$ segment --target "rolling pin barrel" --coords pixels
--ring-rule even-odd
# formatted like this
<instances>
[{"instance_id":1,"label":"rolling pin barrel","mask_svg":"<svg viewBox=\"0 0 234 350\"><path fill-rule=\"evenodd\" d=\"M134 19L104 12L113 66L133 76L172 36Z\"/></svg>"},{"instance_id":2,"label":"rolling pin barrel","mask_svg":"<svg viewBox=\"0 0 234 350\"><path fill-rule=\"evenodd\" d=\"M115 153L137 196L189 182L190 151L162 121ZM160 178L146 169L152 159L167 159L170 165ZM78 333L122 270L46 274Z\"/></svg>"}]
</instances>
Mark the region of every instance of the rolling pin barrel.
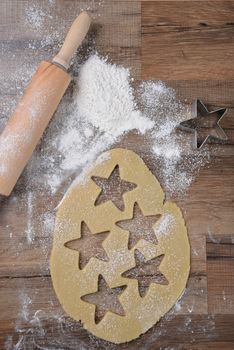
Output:
<instances>
[{"instance_id":1,"label":"rolling pin barrel","mask_svg":"<svg viewBox=\"0 0 234 350\"><path fill-rule=\"evenodd\" d=\"M87 13L81 13L74 22L68 33L63 46L57 56L53 59L53 63L43 61L39 66L16 109L9 119L0 137L0 194L7 196L11 193L18 179L30 158L36 146L55 111L71 80L71 76L65 70L69 68L71 58L81 43L88 31L91 21Z\"/></svg>"}]
</instances>

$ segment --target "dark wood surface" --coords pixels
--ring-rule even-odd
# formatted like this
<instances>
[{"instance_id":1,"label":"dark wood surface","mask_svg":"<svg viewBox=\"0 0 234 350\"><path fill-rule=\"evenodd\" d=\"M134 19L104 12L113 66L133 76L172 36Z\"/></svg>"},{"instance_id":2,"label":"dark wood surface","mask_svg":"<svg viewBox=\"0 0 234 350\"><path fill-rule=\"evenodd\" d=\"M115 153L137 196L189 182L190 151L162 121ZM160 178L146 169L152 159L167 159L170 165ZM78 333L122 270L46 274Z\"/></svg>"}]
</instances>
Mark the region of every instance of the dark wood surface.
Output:
<instances>
[{"instance_id":1,"label":"dark wood surface","mask_svg":"<svg viewBox=\"0 0 234 350\"><path fill-rule=\"evenodd\" d=\"M187 2L181 1L147 1L142 4L142 79L185 79L187 80L198 79L202 80L207 79L215 80L217 79L234 79L234 68L232 63L233 51L234 50L231 44L234 33L234 1L191 1Z\"/></svg>"},{"instance_id":2,"label":"dark wood surface","mask_svg":"<svg viewBox=\"0 0 234 350\"><path fill-rule=\"evenodd\" d=\"M198 96L211 108L226 106L230 109L222 124L229 138L228 144L219 146L213 155L209 166L203 168L186 195L173 198L183 210L188 230L191 247L191 272L187 288L179 308L168 314L154 327L138 339L130 343L117 346L94 338L82 326L65 315L55 295L51 282L48 259L52 240L52 228L45 230L41 218L45 210L45 193L41 193L37 188L28 188L25 173L10 198L1 198L0 203L0 349L60 349L64 350L103 349L194 349L229 350L234 349L234 202L234 83L233 47L234 25L234 1L134 1L105 0L102 6L91 7L96 22L93 29L94 46L101 54L108 54L112 61L130 68L135 79L165 79L177 92L179 98L189 104ZM39 0L43 11L50 11L51 19L47 18L42 30L27 30L25 23L25 9L39 2L27 0L1 0L0 12L1 78L0 95L1 127L30 76L30 71L24 81L18 78L20 66L32 69L41 59L52 57L60 40L55 39L52 45L41 47L38 43L37 54L25 44L34 39L36 45L51 27L60 27L63 32L79 9L92 1L64 0L55 0L52 7L47 0ZM125 136L118 145L128 147L140 154L154 174L158 176L158 170L150 156L148 147L137 134L132 133ZM47 208L53 221L55 209L65 190L47 198ZM34 234L33 244L28 244L26 235L28 215L31 215L31 223ZM28 214L29 191L33 199L33 210Z\"/></svg>"}]
</instances>

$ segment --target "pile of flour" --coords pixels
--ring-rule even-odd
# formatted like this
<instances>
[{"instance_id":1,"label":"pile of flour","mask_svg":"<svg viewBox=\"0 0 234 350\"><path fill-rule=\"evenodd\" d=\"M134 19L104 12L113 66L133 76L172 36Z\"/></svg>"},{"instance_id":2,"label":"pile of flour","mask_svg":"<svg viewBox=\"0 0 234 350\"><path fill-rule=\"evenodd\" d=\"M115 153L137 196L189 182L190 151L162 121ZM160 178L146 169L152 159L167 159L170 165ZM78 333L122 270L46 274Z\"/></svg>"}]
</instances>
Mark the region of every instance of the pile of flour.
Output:
<instances>
[{"instance_id":1,"label":"pile of flour","mask_svg":"<svg viewBox=\"0 0 234 350\"><path fill-rule=\"evenodd\" d=\"M126 134L130 132L138 133L145 150L144 157L149 156L158 179L168 195L184 195L198 172L209 160L209 153L205 147L200 153L191 149L191 136L176 132L176 127L180 122L191 117L190 109L178 101L175 91L160 81L151 81L143 82L138 86L131 80L130 70L109 63L107 59L94 54L82 65L75 61L75 68L80 68L79 73L61 102L58 109L20 180L27 184L25 207L26 216L25 239L30 248L42 253L41 266L42 274L49 269L48 259L50 253L54 222L54 204L57 200L57 195L51 203L50 199L58 192L60 198L75 178L83 173L101 153L116 145L126 135L124 146L132 149L131 139ZM66 15L61 21L59 28L53 22L55 0L48 0L46 11L39 1L26 3L26 12L20 24L25 30L35 34L24 43L27 54L18 64L20 57L12 53L12 48L8 46L7 40L1 43L1 53L2 69L0 78L1 86L9 94L3 94L1 99L2 113L1 128L13 110L17 101L11 97L22 94L36 68L39 61L52 58L62 43L67 25ZM54 295L48 295L48 303L46 312L42 310L32 311L38 301L37 291L18 284L19 312L15 330L18 335L17 344L10 335L5 344L5 349L24 349L27 343L37 347L36 341L42 341L47 328L51 324L51 347L55 342L62 348L68 346L63 340L71 335L71 348L77 348L77 344L86 350L87 346L80 336L73 344L74 324L66 318L62 311L57 312L53 302ZM101 6L103 1L90 0L81 3L83 9L74 4L75 11L91 10L93 15L98 17L102 13ZM162 236L168 233L173 221L170 216L164 216L158 225L158 235ZM89 348L100 348L103 344L90 335ZM9 232L9 238L15 239L14 227L6 224L6 232ZM17 247L17 256L25 254L25 243L20 243ZM18 193L10 199L14 201L21 200ZM4 68L9 65L13 66L10 71ZM50 33L48 34L48 22L50 26Z\"/></svg>"},{"instance_id":2,"label":"pile of flour","mask_svg":"<svg viewBox=\"0 0 234 350\"><path fill-rule=\"evenodd\" d=\"M65 127L62 133L55 141L63 157L61 167L66 170L76 169L80 165L92 160L97 154L115 142L120 136L129 131L134 129L143 134L148 130L153 128L153 122L141 113L136 104L133 94L133 90L130 84L130 74L127 69L114 65L108 64L107 60L94 55L90 57L81 69L77 82L77 87L74 94L73 110Z\"/></svg>"},{"instance_id":3,"label":"pile of flour","mask_svg":"<svg viewBox=\"0 0 234 350\"><path fill-rule=\"evenodd\" d=\"M127 69L113 65L108 64L107 59L102 59L95 55L90 57L81 70L78 80L77 108L76 112L84 117L89 123L97 128L101 131L110 135L113 137L117 137L134 128L143 134L149 129L153 127L153 122L146 117L142 115L136 104L133 94L133 90L130 84L130 73Z\"/></svg>"},{"instance_id":4,"label":"pile of flour","mask_svg":"<svg viewBox=\"0 0 234 350\"><path fill-rule=\"evenodd\" d=\"M148 81L133 89L131 76L128 69L109 63L106 58L102 58L96 54L89 57L80 69L79 76L74 81L74 86L71 98L65 96L42 141L40 152L35 153L27 169L29 187L41 186L51 190L52 194L56 192L69 177L73 178L78 175L97 158L99 154L115 145L126 133L133 131L141 135L156 166L157 171L156 175L167 193L171 194L183 192L189 186L200 167L207 163L209 156L208 151L198 152L191 149L191 138L185 138L183 133L178 133L176 129L181 120L190 119L190 110L178 101L174 90L159 81ZM40 175L35 177L35 173Z\"/></svg>"},{"instance_id":5,"label":"pile of flour","mask_svg":"<svg viewBox=\"0 0 234 350\"><path fill-rule=\"evenodd\" d=\"M100 153L116 145L126 133L132 131L141 135L145 150L154 164L155 173L164 189L169 195L181 194L189 187L200 168L209 162L209 153L205 147L200 153L191 149L191 136L176 131L177 124L191 117L190 109L178 101L175 91L160 81L146 81L137 86L132 80L129 70L109 63L107 59L94 54L82 65L75 61L75 69L79 69L78 78L73 79L73 90L65 95L42 140L26 169L27 184L29 190L50 191L52 195L58 191L65 192L69 183L97 158ZM24 22L26 27L38 34L38 39L29 39L26 45L27 54L20 67L14 63L16 59L15 55L9 56L9 47L2 43L2 59L5 64L12 64L11 77L7 76L3 68L0 81L5 90L15 95L21 94L29 81L39 61L53 57L63 39L66 25L65 19L59 28L51 26L50 34L45 36L45 24L53 20L55 1L49 0L46 13L40 4L36 2L26 6ZM5 121L13 110L16 104L16 99L3 95L1 102L3 112L0 124L1 129ZM103 2L90 1L85 4L83 9L91 10L94 16L99 16ZM125 147L131 148L131 144L127 142L125 137ZM15 81L15 86L9 86L9 81ZM9 62L4 61L4 56L9 57Z\"/></svg>"}]
</instances>

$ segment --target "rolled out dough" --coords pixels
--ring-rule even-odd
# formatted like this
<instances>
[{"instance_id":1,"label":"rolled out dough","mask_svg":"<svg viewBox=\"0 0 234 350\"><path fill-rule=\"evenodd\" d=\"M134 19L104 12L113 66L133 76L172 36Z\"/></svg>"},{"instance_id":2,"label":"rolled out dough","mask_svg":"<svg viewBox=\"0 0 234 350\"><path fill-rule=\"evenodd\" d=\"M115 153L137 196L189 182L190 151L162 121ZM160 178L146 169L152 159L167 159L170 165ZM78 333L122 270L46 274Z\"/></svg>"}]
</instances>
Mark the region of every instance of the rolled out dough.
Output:
<instances>
[{"instance_id":1,"label":"rolled out dough","mask_svg":"<svg viewBox=\"0 0 234 350\"><path fill-rule=\"evenodd\" d=\"M54 288L59 300L67 314L76 320L81 320L85 328L98 337L116 343L123 343L136 338L154 325L163 315L167 313L181 295L186 285L190 267L190 248L186 228L182 214L178 206L171 202L165 202L163 190L155 177L149 170L139 156L133 152L125 149L114 149L102 154L89 170L81 182L77 180L68 191L59 207L56 220L51 258L51 271ZM151 222L150 234L147 240L147 229L142 236L137 232L135 237L129 245L129 237L134 234L135 228L131 221L134 207L138 208L139 216L151 219L144 223L144 228ZM115 191L121 190L121 179L125 187L123 192L121 207L110 196L110 185L105 179L109 180L117 164L120 177L118 186ZM146 276L147 282L144 286L144 276L140 276L142 269L137 266L141 258L146 270L153 267L157 257L161 258L157 264L157 271L166 283L157 282L155 276ZM81 231L85 224L87 235L96 235L101 237L101 246L98 251L98 245L94 250L94 254L90 253L88 243ZM161 232L162 220L169 215L172 219L171 224ZM94 319L99 308L102 314L99 321ZM102 301L102 287L109 297ZM86 257L85 264L80 261L86 250ZM126 183L134 184L138 186L132 186L127 190ZM113 297L115 304L111 305L111 295L116 291ZM142 282L144 290L139 293L139 286ZM106 191L109 197L103 200ZM101 198L101 202L97 204L97 198ZM152 228L156 238L152 237ZM74 241L73 249L69 246ZM114 311L121 307L121 312ZM102 183L106 183L104 187L100 187ZM139 221L135 220L137 226Z\"/></svg>"}]
</instances>

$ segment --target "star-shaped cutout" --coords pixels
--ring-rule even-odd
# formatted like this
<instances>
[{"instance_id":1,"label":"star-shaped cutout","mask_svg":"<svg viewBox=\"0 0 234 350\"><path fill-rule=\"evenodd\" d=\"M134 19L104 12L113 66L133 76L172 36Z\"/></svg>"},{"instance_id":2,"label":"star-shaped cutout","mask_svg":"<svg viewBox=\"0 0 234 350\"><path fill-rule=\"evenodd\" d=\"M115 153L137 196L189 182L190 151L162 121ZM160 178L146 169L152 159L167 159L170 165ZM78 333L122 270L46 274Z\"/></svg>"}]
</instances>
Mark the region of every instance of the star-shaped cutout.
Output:
<instances>
[{"instance_id":1,"label":"star-shaped cutout","mask_svg":"<svg viewBox=\"0 0 234 350\"><path fill-rule=\"evenodd\" d=\"M152 215L144 216L137 202L135 202L133 209L133 211L132 218L130 219L123 220L116 222L116 225L125 230L128 230L129 232L128 249L132 249L138 242L139 240L143 239L154 244L158 243L155 233L153 229L154 224L158 221L161 216L161 214L156 215Z\"/></svg>"},{"instance_id":2,"label":"star-shaped cutout","mask_svg":"<svg viewBox=\"0 0 234 350\"><path fill-rule=\"evenodd\" d=\"M84 301L93 304L96 306L95 311L95 324L99 323L104 317L107 312L111 312L121 316L125 316L124 310L119 300L118 296L122 294L126 287L126 285L120 286L114 288L110 288L102 275L98 275L98 288L97 292L85 295L80 298Z\"/></svg>"},{"instance_id":3,"label":"star-shaped cutout","mask_svg":"<svg viewBox=\"0 0 234 350\"><path fill-rule=\"evenodd\" d=\"M144 297L146 294L151 284L152 283L166 285L169 283L165 276L160 272L159 267L164 257L164 254L150 260L146 260L144 256L141 252L136 249L134 253L135 253L135 260L136 266L127 271L121 274L124 278L136 279L138 282L138 288L140 297Z\"/></svg>"},{"instance_id":4,"label":"star-shaped cutout","mask_svg":"<svg viewBox=\"0 0 234 350\"><path fill-rule=\"evenodd\" d=\"M92 257L105 261L109 260L107 255L102 245L103 241L106 239L110 232L108 231L93 234L88 227L85 222L81 222L81 236L80 238L69 241L63 245L68 248L79 252L79 268L82 269L84 268Z\"/></svg>"},{"instance_id":5,"label":"star-shaped cutout","mask_svg":"<svg viewBox=\"0 0 234 350\"><path fill-rule=\"evenodd\" d=\"M136 188L138 186L135 184L121 179L119 170L119 166L117 165L112 172L109 177L110 178L104 178L96 176L92 176L92 180L101 188L101 191L97 198L95 202L95 205L99 205L110 200L114 203L114 204L119 210L124 211L125 208L124 201L123 197L124 193L128 192Z\"/></svg>"},{"instance_id":6,"label":"star-shaped cutout","mask_svg":"<svg viewBox=\"0 0 234 350\"><path fill-rule=\"evenodd\" d=\"M191 131L195 133L195 144L196 148L200 149L206 143L211 141L215 139L216 140L225 141L228 139L226 134L219 124L227 110L226 108L221 108L214 111L209 112L205 105L203 104L201 100L197 99L193 105L193 113L196 117L180 123L180 128L191 132Z\"/></svg>"}]
</instances>

